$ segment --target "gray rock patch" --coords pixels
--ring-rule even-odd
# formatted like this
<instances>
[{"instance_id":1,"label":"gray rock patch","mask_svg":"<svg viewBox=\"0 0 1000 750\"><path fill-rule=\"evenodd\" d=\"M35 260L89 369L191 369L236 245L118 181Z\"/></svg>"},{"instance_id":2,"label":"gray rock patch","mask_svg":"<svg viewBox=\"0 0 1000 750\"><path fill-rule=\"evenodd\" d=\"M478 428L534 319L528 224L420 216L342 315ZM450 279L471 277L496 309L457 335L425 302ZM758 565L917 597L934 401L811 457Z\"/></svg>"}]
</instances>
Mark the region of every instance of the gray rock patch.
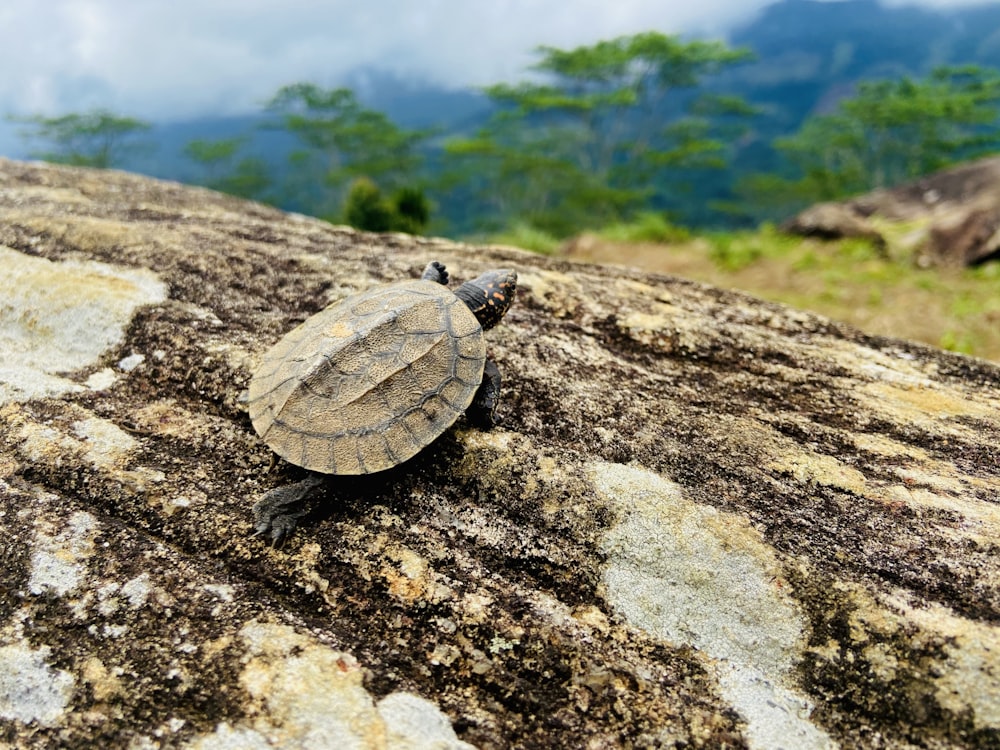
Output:
<instances>
[{"instance_id":1,"label":"gray rock patch","mask_svg":"<svg viewBox=\"0 0 1000 750\"><path fill-rule=\"evenodd\" d=\"M4 351L4 362L0 372L0 403L51 396L79 389L79 385L60 375L92 365L105 350L121 343L128 323L137 307L166 300L166 287L152 271L117 267L95 261L53 261L30 256L0 245L0 350Z\"/></svg>"},{"instance_id":2,"label":"gray rock patch","mask_svg":"<svg viewBox=\"0 0 1000 750\"><path fill-rule=\"evenodd\" d=\"M779 588L780 570L773 551L744 520L687 500L679 486L645 470L617 464L592 464L591 474L599 495L617 504L623 519L607 533L602 549L609 555L605 576L610 602L635 626L675 644L689 643L716 661L722 692L748 723L747 738L754 748L788 748L824 750L836 746L823 731L809 722L810 702L794 691L789 672L802 654L805 620L794 601Z\"/></svg>"},{"instance_id":3,"label":"gray rock patch","mask_svg":"<svg viewBox=\"0 0 1000 750\"><path fill-rule=\"evenodd\" d=\"M47 663L48 648L34 650L25 645L14 644L0 647L0 717L25 723L36 722L45 726L53 725L62 717L71 696L74 683L73 677L65 671L54 669Z\"/></svg>"}]
</instances>

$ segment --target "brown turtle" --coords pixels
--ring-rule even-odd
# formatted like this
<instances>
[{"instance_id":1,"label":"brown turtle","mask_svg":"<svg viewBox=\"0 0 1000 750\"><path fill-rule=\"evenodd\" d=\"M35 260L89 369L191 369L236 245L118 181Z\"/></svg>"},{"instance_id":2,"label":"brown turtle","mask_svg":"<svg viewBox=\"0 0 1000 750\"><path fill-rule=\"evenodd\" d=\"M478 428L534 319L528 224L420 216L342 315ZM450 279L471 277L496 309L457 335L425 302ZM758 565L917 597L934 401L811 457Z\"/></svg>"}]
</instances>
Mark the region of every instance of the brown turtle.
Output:
<instances>
[{"instance_id":1,"label":"brown turtle","mask_svg":"<svg viewBox=\"0 0 1000 750\"><path fill-rule=\"evenodd\" d=\"M291 331L267 352L249 387L249 414L254 427L268 446L289 462L321 474L366 474L385 470L406 461L435 440L464 413L472 424L489 429L495 422L501 379L497 365L487 357L483 331L496 326L513 301L518 276L511 270L490 271L450 292L446 267L435 261L427 266L421 278L375 287L332 304ZM300 483L272 490L254 506L257 531L281 542L304 512L292 509L323 480L313 476Z\"/></svg>"}]
</instances>

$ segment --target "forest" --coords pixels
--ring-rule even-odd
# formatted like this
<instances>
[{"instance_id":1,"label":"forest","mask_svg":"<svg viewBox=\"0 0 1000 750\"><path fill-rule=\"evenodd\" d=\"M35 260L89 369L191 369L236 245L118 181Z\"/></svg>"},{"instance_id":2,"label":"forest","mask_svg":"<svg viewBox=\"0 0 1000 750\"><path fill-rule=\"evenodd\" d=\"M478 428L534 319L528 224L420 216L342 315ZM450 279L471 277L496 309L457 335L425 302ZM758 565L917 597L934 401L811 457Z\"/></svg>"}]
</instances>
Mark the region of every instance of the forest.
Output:
<instances>
[{"instance_id":1,"label":"forest","mask_svg":"<svg viewBox=\"0 0 1000 750\"><path fill-rule=\"evenodd\" d=\"M424 232L437 211L460 233L495 232L518 224L556 238L653 214L681 221L692 184L731 170L741 143L751 136L755 120L768 116L738 95L716 93L704 81L750 58L750 51L716 42L690 41L650 32L571 49L541 48L534 70L545 77L489 87L485 92L493 104L491 117L471 134L401 127L381 112L365 107L352 90L299 82L279 89L269 101L267 128L284 131L297 141L284 169L274 170L262 159L240 153L246 137L191 140L183 155L201 168L201 185L374 231ZM939 66L925 76L863 81L829 113L812 115L792 134L775 138L770 145L781 158L777 171L740 175L712 208L722 217L753 222L790 213L810 203L895 185L945 166L997 150L1000 145L1000 73L991 67ZM131 152L152 146L142 138L150 123L106 111L20 118L27 139L44 144L31 155L46 160L104 168L121 166Z\"/></svg>"}]
</instances>

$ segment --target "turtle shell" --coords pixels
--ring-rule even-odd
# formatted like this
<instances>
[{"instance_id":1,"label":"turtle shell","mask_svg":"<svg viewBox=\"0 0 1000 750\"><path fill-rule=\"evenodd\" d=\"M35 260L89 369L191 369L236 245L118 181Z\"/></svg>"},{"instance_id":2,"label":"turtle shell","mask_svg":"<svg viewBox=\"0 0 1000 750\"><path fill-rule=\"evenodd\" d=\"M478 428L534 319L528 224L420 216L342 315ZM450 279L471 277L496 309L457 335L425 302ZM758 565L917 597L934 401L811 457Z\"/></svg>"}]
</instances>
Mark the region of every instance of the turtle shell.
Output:
<instances>
[{"instance_id":1,"label":"turtle shell","mask_svg":"<svg viewBox=\"0 0 1000 750\"><path fill-rule=\"evenodd\" d=\"M470 405L483 377L486 351L482 328L470 308L444 286L426 280L410 280L379 287L345 298L304 321L267 351L249 386L249 411L253 426L268 446L289 462L319 472L334 474L366 474L390 468L412 457L442 434Z\"/></svg>"}]
</instances>

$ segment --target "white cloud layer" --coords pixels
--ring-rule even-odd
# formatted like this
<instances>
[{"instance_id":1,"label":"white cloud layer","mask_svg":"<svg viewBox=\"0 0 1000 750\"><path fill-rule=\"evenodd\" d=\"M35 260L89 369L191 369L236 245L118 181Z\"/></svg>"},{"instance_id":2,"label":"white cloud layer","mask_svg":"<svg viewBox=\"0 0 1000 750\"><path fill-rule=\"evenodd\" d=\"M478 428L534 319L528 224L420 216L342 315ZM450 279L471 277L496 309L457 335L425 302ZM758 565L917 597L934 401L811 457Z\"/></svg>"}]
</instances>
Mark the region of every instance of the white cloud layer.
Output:
<instances>
[{"instance_id":1,"label":"white cloud layer","mask_svg":"<svg viewBox=\"0 0 1000 750\"><path fill-rule=\"evenodd\" d=\"M516 79L533 59L529 51L539 44L566 47L650 29L673 33L703 33L720 36L767 5L771 0L700 0L691 4L648 0L364 0L104 0L2 0L0 16L0 113L55 113L101 107L150 119L181 119L206 114L227 114L253 110L282 84L307 80L332 86L356 68L375 67L409 77L460 87ZM968 5L970 0L920 0L917 4L936 7Z\"/></svg>"}]
</instances>

